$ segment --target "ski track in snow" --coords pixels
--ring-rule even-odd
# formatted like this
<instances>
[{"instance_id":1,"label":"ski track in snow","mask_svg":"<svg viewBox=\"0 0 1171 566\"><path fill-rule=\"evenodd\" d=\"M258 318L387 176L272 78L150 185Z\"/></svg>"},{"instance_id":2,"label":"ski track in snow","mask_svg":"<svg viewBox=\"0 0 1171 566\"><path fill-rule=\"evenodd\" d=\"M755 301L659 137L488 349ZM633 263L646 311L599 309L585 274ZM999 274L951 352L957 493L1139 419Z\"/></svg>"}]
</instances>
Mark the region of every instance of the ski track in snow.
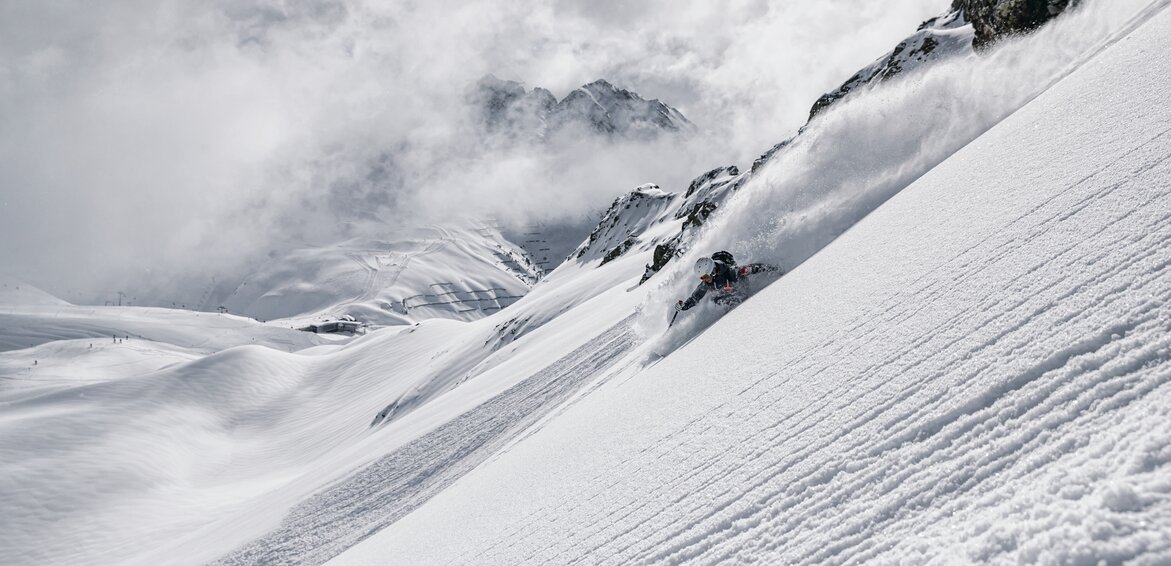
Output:
<instances>
[{"instance_id":1,"label":"ski track in snow","mask_svg":"<svg viewBox=\"0 0 1171 566\"><path fill-rule=\"evenodd\" d=\"M636 342L628 318L526 380L461 416L384 457L350 477L316 495L294 508L279 528L216 562L223 565L250 564L320 564L409 513L505 447L528 429L539 423L549 412L567 401L630 351Z\"/></svg>"},{"instance_id":2,"label":"ski track in snow","mask_svg":"<svg viewBox=\"0 0 1171 566\"><path fill-rule=\"evenodd\" d=\"M380 265L378 256L391 253L372 249L345 254L366 272L366 282L362 285L363 291L350 300L330 308L331 316L341 316L347 307L356 304L373 301L377 298L380 291L394 286L402 272L406 270L412 260L439 251L451 243L453 239L446 230L439 228L443 235L440 239L428 241L426 245L420 250L411 252L394 252L394 255L401 256L401 261L392 265L390 270ZM374 258L374 265L367 261L367 257Z\"/></svg>"}]
</instances>

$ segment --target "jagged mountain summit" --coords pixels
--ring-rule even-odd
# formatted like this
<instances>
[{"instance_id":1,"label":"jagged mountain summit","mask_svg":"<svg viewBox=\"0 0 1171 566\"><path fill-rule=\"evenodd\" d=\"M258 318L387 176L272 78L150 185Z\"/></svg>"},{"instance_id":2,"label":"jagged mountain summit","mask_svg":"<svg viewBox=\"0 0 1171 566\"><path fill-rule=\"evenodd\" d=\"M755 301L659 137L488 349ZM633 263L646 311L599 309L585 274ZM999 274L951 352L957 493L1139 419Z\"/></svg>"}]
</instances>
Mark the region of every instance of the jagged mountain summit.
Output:
<instances>
[{"instance_id":1,"label":"jagged mountain summit","mask_svg":"<svg viewBox=\"0 0 1171 566\"><path fill-rule=\"evenodd\" d=\"M520 83L487 75L477 82L468 97L485 129L492 133L504 134L521 139L549 140L565 133L577 134L583 132L606 137L640 139L652 139L664 134L693 132L697 128L678 110L658 100L646 100L636 93L618 87L603 79L581 86L559 100L549 91L539 87L528 90Z\"/></svg>"}]
</instances>

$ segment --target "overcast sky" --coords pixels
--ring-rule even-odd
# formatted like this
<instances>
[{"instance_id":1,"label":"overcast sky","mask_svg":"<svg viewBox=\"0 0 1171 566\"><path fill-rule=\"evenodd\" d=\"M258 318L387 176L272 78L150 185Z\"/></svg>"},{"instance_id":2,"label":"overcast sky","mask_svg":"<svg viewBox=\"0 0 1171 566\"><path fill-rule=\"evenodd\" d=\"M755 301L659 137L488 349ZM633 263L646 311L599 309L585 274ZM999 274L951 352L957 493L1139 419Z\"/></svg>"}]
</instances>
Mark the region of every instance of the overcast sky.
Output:
<instances>
[{"instance_id":1,"label":"overcast sky","mask_svg":"<svg viewBox=\"0 0 1171 566\"><path fill-rule=\"evenodd\" d=\"M446 1L240 0L126 0L115 2L14 0L0 6L0 269L75 300L99 295L128 280L173 272L197 278L228 270L241 258L282 246L362 234L415 217L439 222L454 209L511 223L561 219L604 204L638 184L654 181L673 191L707 169L728 164L744 165L802 125L814 100L910 34L922 20L946 10L948 0L729 1L723 2L584 0ZM693 140L638 146L564 148L560 152L487 154L468 138L464 92L485 73L548 88L559 97L597 77L677 107L702 129Z\"/></svg>"}]
</instances>

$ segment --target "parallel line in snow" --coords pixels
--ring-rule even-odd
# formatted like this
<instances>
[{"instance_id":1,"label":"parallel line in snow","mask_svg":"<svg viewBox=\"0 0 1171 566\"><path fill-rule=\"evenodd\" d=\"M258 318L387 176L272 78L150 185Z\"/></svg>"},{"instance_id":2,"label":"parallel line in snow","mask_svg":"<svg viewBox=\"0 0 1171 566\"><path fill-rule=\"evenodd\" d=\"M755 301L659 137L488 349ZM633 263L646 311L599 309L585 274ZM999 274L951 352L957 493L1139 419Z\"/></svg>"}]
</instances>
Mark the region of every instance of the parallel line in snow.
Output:
<instances>
[{"instance_id":1,"label":"parallel line in snow","mask_svg":"<svg viewBox=\"0 0 1171 566\"><path fill-rule=\"evenodd\" d=\"M398 520L473 469L567 399L596 376L596 371L609 367L628 352L636 341L628 318L500 395L384 457L305 501L293 509L277 529L220 559L216 564L313 564L325 561Z\"/></svg>"}]
</instances>

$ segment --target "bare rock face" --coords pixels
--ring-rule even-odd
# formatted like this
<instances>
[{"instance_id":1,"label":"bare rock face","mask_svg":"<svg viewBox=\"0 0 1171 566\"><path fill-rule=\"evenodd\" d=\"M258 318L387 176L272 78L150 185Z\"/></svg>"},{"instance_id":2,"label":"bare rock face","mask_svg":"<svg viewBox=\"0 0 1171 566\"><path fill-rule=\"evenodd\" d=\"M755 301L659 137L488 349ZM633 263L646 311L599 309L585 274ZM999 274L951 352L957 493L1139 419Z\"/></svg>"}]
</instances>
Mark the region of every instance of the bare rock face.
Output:
<instances>
[{"instance_id":1,"label":"bare rock face","mask_svg":"<svg viewBox=\"0 0 1171 566\"><path fill-rule=\"evenodd\" d=\"M1076 4L1079 0L953 0L953 9L961 10L966 20L972 24L975 34L973 45L976 49L985 48L1001 38L1032 31Z\"/></svg>"}]
</instances>

